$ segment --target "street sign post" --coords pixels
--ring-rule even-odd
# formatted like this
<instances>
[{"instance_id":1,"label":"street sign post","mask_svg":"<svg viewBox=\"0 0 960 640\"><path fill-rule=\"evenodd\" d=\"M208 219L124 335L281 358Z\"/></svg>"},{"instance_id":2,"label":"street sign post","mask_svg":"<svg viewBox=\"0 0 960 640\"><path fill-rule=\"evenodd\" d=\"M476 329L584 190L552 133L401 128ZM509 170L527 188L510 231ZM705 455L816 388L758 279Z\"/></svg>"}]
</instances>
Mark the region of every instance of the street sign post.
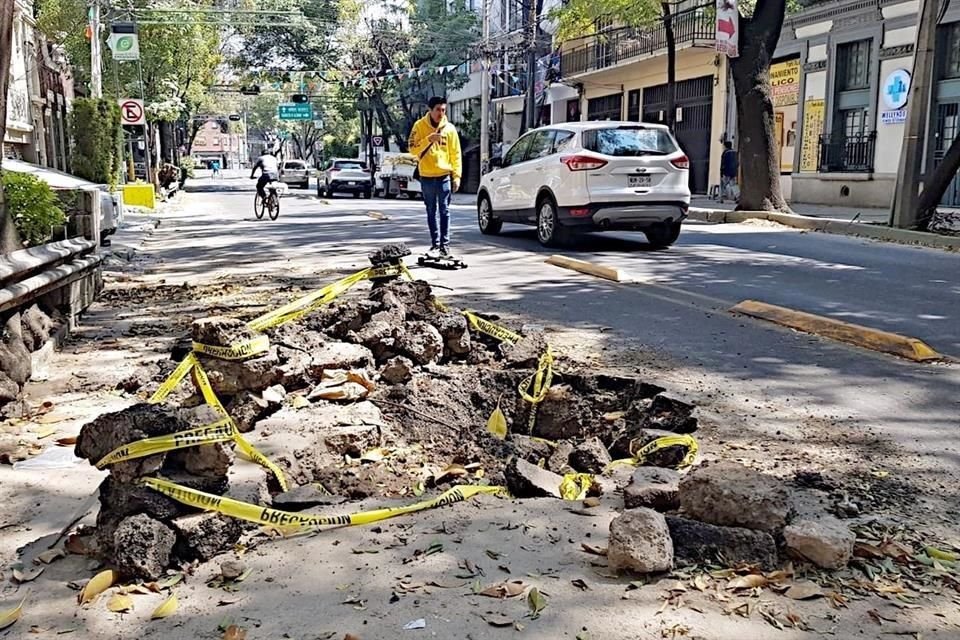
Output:
<instances>
[{"instance_id":1,"label":"street sign post","mask_svg":"<svg viewBox=\"0 0 960 640\"><path fill-rule=\"evenodd\" d=\"M732 58L739 56L738 44L739 40L739 15L737 7L737 0L717 0L716 11L716 50Z\"/></svg>"},{"instance_id":2,"label":"street sign post","mask_svg":"<svg viewBox=\"0 0 960 640\"><path fill-rule=\"evenodd\" d=\"M121 120L123 125L145 125L146 123L143 100L135 99L125 98L118 101L121 113Z\"/></svg>"},{"instance_id":3,"label":"street sign post","mask_svg":"<svg viewBox=\"0 0 960 640\"><path fill-rule=\"evenodd\" d=\"M379 135L374 135L372 138L372 142L374 147L382 147L384 143L384 139L383 136Z\"/></svg>"},{"instance_id":4,"label":"street sign post","mask_svg":"<svg viewBox=\"0 0 960 640\"><path fill-rule=\"evenodd\" d=\"M285 103L278 106L278 115L280 120L295 120L308 121L313 119L313 112L312 105L308 103Z\"/></svg>"},{"instance_id":5,"label":"street sign post","mask_svg":"<svg viewBox=\"0 0 960 640\"><path fill-rule=\"evenodd\" d=\"M134 61L139 60L140 56L138 37L137 33L111 33L107 40L107 44L112 53L114 60L119 61Z\"/></svg>"}]
</instances>

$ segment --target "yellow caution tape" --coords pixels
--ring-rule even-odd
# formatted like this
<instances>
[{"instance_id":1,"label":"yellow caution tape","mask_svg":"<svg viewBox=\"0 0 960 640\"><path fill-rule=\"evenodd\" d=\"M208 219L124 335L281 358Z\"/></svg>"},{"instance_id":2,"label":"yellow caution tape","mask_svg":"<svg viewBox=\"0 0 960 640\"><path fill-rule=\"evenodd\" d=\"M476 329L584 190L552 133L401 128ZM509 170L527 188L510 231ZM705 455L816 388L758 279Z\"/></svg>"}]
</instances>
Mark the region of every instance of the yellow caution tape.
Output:
<instances>
[{"instance_id":1,"label":"yellow caution tape","mask_svg":"<svg viewBox=\"0 0 960 640\"><path fill-rule=\"evenodd\" d=\"M685 447L687 451L683 458L676 466L677 471L689 468L694 462L698 453L698 442L693 436L686 434L677 434L679 435L664 436L651 441L634 453L632 458L616 460L607 465L604 472L615 467L625 465L638 466L642 465L656 452L670 447L679 446Z\"/></svg>"},{"instance_id":2,"label":"yellow caution tape","mask_svg":"<svg viewBox=\"0 0 960 640\"><path fill-rule=\"evenodd\" d=\"M228 347L213 345L209 345L193 341L192 347L193 352L200 353L216 358L226 360L236 360L245 359L268 351L270 346L269 339L266 335L262 335L250 340L234 344Z\"/></svg>"},{"instance_id":3,"label":"yellow caution tape","mask_svg":"<svg viewBox=\"0 0 960 640\"><path fill-rule=\"evenodd\" d=\"M364 269L320 289L259 317L249 322L247 326L251 329L259 331L278 326L300 318L337 297L359 282L366 280L371 269Z\"/></svg>"},{"instance_id":4,"label":"yellow caution tape","mask_svg":"<svg viewBox=\"0 0 960 640\"><path fill-rule=\"evenodd\" d=\"M516 344L522 337L522 336L494 323L483 318L469 311L463 311L462 313L466 318L470 327L475 330L482 332L503 342L507 342L511 344Z\"/></svg>"},{"instance_id":5,"label":"yellow caution tape","mask_svg":"<svg viewBox=\"0 0 960 640\"><path fill-rule=\"evenodd\" d=\"M480 494L489 494L508 497L505 487L465 485L453 487L435 498L405 506L379 509L337 516L312 515L289 512L261 506L203 492L157 478L145 478L142 482L147 486L181 503L205 510L218 512L228 516L266 525L282 527L310 527L359 525L368 524L394 517L464 501Z\"/></svg>"},{"instance_id":6,"label":"yellow caution tape","mask_svg":"<svg viewBox=\"0 0 960 640\"><path fill-rule=\"evenodd\" d=\"M539 358L537 371L533 375L526 378L521 382L518 389L522 399L531 405L528 421L528 433L532 434L535 423L538 406L545 398L552 383L553 371L553 355L548 345L546 352Z\"/></svg>"},{"instance_id":7,"label":"yellow caution tape","mask_svg":"<svg viewBox=\"0 0 960 640\"><path fill-rule=\"evenodd\" d=\"M395 265L388 265L377 267L372 267L367 270L367 279L377 279L389 277L393 277L410 273L402 263Z\"/></svg>"},{"instance_id":8,"label":"yellow caution tape","mask_svg":"<svg viewBox=\"0 0 960 640\"><path fill-rule=\"evenodd\" d=\"M168 397L184 378L193 368L198 363L195 357L192 353L187 355L148 400L149 403L156 404L161 402Z\"/></svg>"},{"instance_id":9,"label":"yellow caution tape","mask_svg":"<svg viewBox=\"0 0 960 640\"><path fill-rule=\"evenodd\" d=\"M148 456L169 451L200 445L233 440L235 431L232 420L226 418L211 424L162 436L149 438L117 447L95 464L99 470L109 465L124 461Z\"/></svg>"},{"instance_id":10,"label":"yellow caution tape","mask_svg":"<svg viewBox=\"0 0 960 640\"><path fill-rule=\"evenodd\" d=\"M594 475L585 473L569 473L564 475L561 483L559 489L561 496L564 500L581 500L587 497L587 493L594 482Z\"/></svg>"}]
</instances>

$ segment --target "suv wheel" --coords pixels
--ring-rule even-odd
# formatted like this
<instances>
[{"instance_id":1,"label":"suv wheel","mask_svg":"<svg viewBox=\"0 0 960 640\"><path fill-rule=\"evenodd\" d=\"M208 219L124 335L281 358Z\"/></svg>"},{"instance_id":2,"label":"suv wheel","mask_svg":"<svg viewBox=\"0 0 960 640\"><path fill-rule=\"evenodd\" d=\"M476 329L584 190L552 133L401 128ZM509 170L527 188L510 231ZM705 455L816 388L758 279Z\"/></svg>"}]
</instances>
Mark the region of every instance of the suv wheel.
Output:
<instances>
[{"instance_id":1,"label":"suv wheel","mask_svg":"<svg viewBox=\"0 0 960 640\"><path fill-rule=\"evenodd\" d=\"M538 202L537 211L537 233L538 239L543 246L550 247L558 247L569 243L571 234L570 230L560 224L557 214L557 206L549 196L541 198Z\"/></svg>"},{"instance_id":2,"label":"suv wheel","mask_svg":"<svg viewBox=\"0 0 960 640\"><path fill-rule=\"evenodd\" d=\"M491 203L489 197L485 195L481 195L478 200L477 206L478 218L478 225L482 234L487 235L496 235L502 230L502 220L494 217Z\"/></svg>"},{"instance_id":3,"label":"suv wheel","mask_svg":"<svg viewBox=\"0 0 960 640\"><path fill-rule=\"evenodd\" d=\"M668 247L674 243L678 238L681 230L681 222L671 222L669 223L659 223L644 232L649 243L656 249L660 249Z\"/></svg>"}]
</instances>

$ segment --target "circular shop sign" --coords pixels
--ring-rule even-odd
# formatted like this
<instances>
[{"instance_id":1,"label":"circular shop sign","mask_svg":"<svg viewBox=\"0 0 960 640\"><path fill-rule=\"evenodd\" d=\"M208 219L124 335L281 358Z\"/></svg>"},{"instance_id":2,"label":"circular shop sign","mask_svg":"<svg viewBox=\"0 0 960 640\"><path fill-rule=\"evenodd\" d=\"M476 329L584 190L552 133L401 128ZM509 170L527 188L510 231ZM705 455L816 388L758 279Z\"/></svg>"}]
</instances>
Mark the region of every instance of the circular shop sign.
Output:
<instances>
[{"instance_id":1,"label":"circular shop sign","mask_svg":"<svg viewBox=\"0 0 960 640\"><path fill-rule=\"evenodd\" d=\"M909 72L903 69L898 69L888 74L881 88L883 101L889 109L896 110L903 108L907 104L911 80L911 76Z\"/></svg>"}]
</instances>

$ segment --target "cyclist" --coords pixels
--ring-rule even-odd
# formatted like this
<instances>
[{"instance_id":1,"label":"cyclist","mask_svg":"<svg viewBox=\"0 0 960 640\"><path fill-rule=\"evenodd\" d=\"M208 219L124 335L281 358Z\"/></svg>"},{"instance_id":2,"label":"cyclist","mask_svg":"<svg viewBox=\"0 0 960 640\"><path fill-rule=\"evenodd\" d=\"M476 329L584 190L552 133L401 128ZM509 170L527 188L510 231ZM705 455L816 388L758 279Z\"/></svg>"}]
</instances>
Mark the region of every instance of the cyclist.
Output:
<instances>
[{"instance_id":1,"label":"cyclist","mask_svg":"<svg viewBox=\"0 0 960 640\"><path fill-rule=\"evenodd\" d=\"M273 151L267 149L256 161L252 169L250 179L254 179L257 168L261 169L261 174L257 184L257 192L260 197L266 199L266 194L264 188L268 183L279 180L279 165Z\"/></svg>"}]
</instances>

